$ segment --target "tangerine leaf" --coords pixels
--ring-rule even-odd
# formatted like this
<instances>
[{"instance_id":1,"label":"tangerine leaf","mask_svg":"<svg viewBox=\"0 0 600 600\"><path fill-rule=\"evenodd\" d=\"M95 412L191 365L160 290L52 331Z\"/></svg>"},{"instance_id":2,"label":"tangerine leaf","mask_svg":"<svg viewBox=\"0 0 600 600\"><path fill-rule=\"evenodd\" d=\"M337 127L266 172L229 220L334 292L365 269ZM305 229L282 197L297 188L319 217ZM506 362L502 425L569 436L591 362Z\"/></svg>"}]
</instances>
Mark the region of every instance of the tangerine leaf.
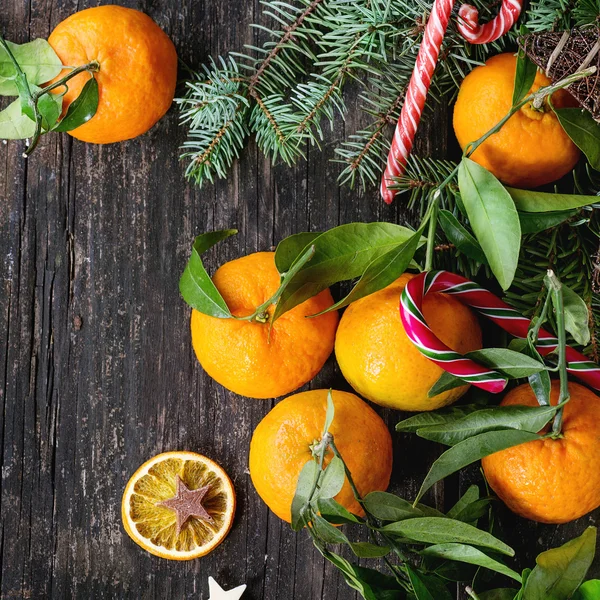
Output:
<instances>
[{"instance_id":1,"label":"tangerine leaf","mask_svg":"<svg viewBox=\"0 0 600 600\"><path fill-rule=\"evenodd\" d=\"M479 500L480 494L479 489L477 485L471 485L452 508L448 512L446 516L449 518L456 518L458 514L462 512L467 506L476 501Z\"/></svg>"},{"instance_id":2,"label":"tangerine leaf","mask_svg":"<svg viewBox=\"0 0 600 600\"><path fill-rule=\"evenodd\" d=\"M521 576L515 571L511 569L502 563L490 557L480 550L468 544L452 543L445 543L428 547L422 550L421 554L425 556L429 556L441 559L462 562L482 567L502 574L513 579L521 584Z\"/></svg>"},{"instance_id":3,"label":"tangerine leaf","mask_svg":"<svg viewBox=\"0 0 600 600\"><path fill-rule=\"evenodd\" d=\"M290 268L299 257L304 249L311 245L314 240L321 235L321 232L303 232L291 235L281 241L277 246L275 253L275 261L276 267L282 276L289 271Z\"/></svg>"},{"instance_id":4,"label":"tangerine leaf","mask_svg":"<svg viewBox=\"0 0 600 600\"><path fill-rule=\"evenodd\" d=\"M55 132L65 132L73 130L90 120L96 113L99 101L99 89L97 81L95 77L91 76L84 86L78 97L70 104L64 117L53 129Z\"/></svg>"},{"instance_id":5,"label":"tangerine leaf","mask_svg":"<svg viewBox=\"0 0 600 600\"><path fill-rule=\"evenodd\" d=\"M417 501L436 483L455 472L491 454L520 444L539 439L539 435L529 432L516 429L498 431L490 431L468 438L445 451L433 464L423 482L417 496Z\"/></svg>"},{"instance_id":6,"label":"tangerine leaf","mask_svg":"<svg viewBox=\"0 0 600 600\"><path fill-rule=\"evenodd\" d=\"M515 106L529 93L534 83L537 72L537 67L527 55L521 47L517 54L517 59L513 92L512 105ZM522 25L520 35L525 35L529 32L526 27Z\"/></svg>"},{"instance_id":7,"label":"tangerine leaf","mask_svg":"<svg viewBox=\"0 0 600 600\"><path fill-rule=\"evenodd\" d=\"M326 499L319 498L316 502L317 509L323 518L333 524L358 523L363 523L360 519L351 513L332 498Z\"/></svg>"},{"instance_id":8,"label":"tangerine leaf","mask_svg":"<svg viewBox=\"0 0 600 600\"><path fill-rule=\"evenodd\" d=\"M320 474L319 468L315 460L309 460L303 467L299 475L295 493L291 506L291 525L293 530L298 531L304 527L306 522L310 520L310 515L307 514L309 507L311 493Z\"/></svg>"},{"instance_id":9,"label":"tangerine leaf","mask_svg":"<svg viewBox=\"0 0 600 600\"><path fill-rule=\"evenodd\" d=\"M227 305L206 271L200 257L204 252L219 242L237 233L237 230L221 230L200 235L196 237L192 248L192 253L179 283L180 293L187 304L202 313L219 318L232 318L231 313Z\"/></svg>"},{"instance_id":10,"label":"tangerine leaf","mask_svg":"<svg viewBox=\"0 0 600 600\"><path fill-rule=\"evenodd\" d=\"M404 499L387 492L371 492L363 500L364 507L366 511L376 518L385 521L400 521L406 519L423 516L423 512Z\"/></svg>"},{"instance_id":11,"label":"tangerine leaf","mask_svg":"<svg viewBox=\"0 0 600 600\"><path fill-rule=\"evenodd\" d=\"M432 594L427 587L425 583L420 577L418 572L414 569L407 563L405 566L407 572L416 598L416 600L436 600Z\"/></svg>"},{"instance_id":12,"label":"tangerine leaf","mask_svg":"<svg viewBox=\"0 0 600 600\"><path fill-rule=\"evenodd\" d=\"M561 600L572 597L582 583L593 561L595 553L597 532L595 527L588 527L582 535L559 547L541 553L536 560L536 566L528 577L523 594L523 600Z\"/></svg>"},{"instance_id":13,"label":"tangerine leaf","mask_svg":"<svg viewBox=\"0 0 600 600\"><path fill-rule=\"evenodd\" d=\"M26 76L29 83L33 85L40 85L51 80L59 74L63 68L60 59L47 41L43 39L38 39L20 45L5 41L22 71ZM5 48L0 46L0 95L14 96L20 94L16 81L16 70Z\"/></svg>"},{"instance_id":14,"label":"tangerine leaf","mask_svg":"<svg viewBox=\"0 0 600 600\"><path fill-rule=\"evenodd\" d=\"M26 115L22 113L20 100L18 99L7 106L4 110L0 111L0 139L13 140L30 138L34 135L36 127L35 122Z\"/></svg>"},{"instance_id":15,"label":"tangerine leaf","mask_svg":"<svg viewBox=\"0 0 600 600\"><path fill-rule=\"evenodd\" d=\"M580 208L594 204L599 202L600 198L597 196L554 193L542 192L534 190L524 190L508 187L506 187L518 210L527 213L544 213L574 209Z\"/></svg>"},{"instance_id":16,"label":"tangerine leaf","mask_svg":"<svg viewBox=\"0 0 600 600\"><path fill-rule=\"evenodd\" d=\"M521 230L523 234L539 233L557 226L564 222L576 214L578 210L573 209L569 210L555 211L544 213L535 213L519 211L519 218L521 226Z\"/></svg>"},{"instance_id":17,"label":"tangerine leaf","mask_svg":"<svg viewBox=\"0 0 600 600\"><path fill-rule=\"evenodd\" d=\"M528 355L505 348L485 348L467 353L467 357L477 362L480 362L489 367L499 371L510 378L524 378L547 369L546 365L542 362L528 356Z\"/></svg>"},{"instance_id":18,"label":"tangerine leaf","mask_svg":"<svg viewBox=\"0 0 600 600\"><path fill-rule=\"evenodd\" d=\"M339 457L335 456L331 461L324 471L318 493L318 498L327 499L334 498L341 490L344 484L346 478L344 464L342 460Z\"/></svg>"},{"instance_id":19,"label":"tangerine leaf","mask_svg":"<svg viewBox=\"0 0 600 600\"><path fill-rule=\"evenodd\" d=\"M510 556L514 556L514 550L496 537L467 523L444 517L422 517L404 520L386 525L380 529L387 534L396 535L415 542L434 544L456 543L473 545L486 548Z\"/></svg>"},{"instance_id":20,"label":"tangerine leaf","mask_svg":"<svg viewBox=\"0 0 600 600\"><path fill-rule=\"evenodd\" d=\"M492 173L465 156L459 165L458 180L462 200L472 228L493 273L504 290L509 288L514 278L518 262L521 243L521 230L517 211L513 200L505 188Z\"/></svg>"},{"instance_id":21,"label":"tangerine leaf","mask_svg":"<svg viewBox=\"0 0 600 600\"><path fill-rule=\"evenodd\" d=\"M487 265L488 262L480 245L477 241L449 210L443 209L439 211L439 222L449 241L461 252L466 256L481 264Z\"/></svg>"},{"instance_id":22,"label":"tangerine leaf","mask_svg":"<svg viewBox=\"0 0 600 600\"><path fill-rule=\"evenodd\" d=\"M600 170L600 124L594 119L589 111L579 108L558 108L552 107L562 127L571 139L585 155L594 170Z\"/></svg>"},{"instance_id":23,"label":"tangerine leaf","mask_svg":"<svg viewBox=\"0 0 600 600\"><path fill-rule=\"evenodd\" d=\"M590 315L588 307L584 300L574 291L566 285L562 284L562 290L564 305L565 328L572 336L579 345L586 346L590 341L590 328L589 330Z\"/></svg>"}]
</instances>

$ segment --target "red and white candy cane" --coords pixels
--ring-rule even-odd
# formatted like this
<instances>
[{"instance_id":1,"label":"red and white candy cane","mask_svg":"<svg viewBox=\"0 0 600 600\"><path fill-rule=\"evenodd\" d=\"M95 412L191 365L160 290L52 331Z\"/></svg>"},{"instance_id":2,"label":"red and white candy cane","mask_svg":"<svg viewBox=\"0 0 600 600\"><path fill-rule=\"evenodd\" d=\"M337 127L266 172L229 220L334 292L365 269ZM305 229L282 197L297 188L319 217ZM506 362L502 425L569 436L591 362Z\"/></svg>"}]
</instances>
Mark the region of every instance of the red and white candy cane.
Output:
<instances>
[{"instance_id":1,"label":"red and white candy cane","mask_svg":"<svg viewBox=\"0 0 600 600\"><path fill-rule=\"evenodd\" d=\"M389 204L393 201L396 192L388 188L395 178L404 173L424 107L427 95L436 66L440 50L452 11L455 0L435 0L425 31L394 135L380 189L384 201ZM489 23L483 26L479 26L477 9L468 5L463 5L458 13L461 18L459 29L464 38L473 43L487 43L495 40L508 31L520 14L523 0L503 0L500 13Z\"/></svg>"},{"instance_id":2,"label":"red and white candy cane","mask_svg":"<svg viewBox=\"0 0 600 600\"><path fill-rule=\"evenodd\" d=\"M451 295L464 304L477 310L516 338L526 338L531 322L492 293L463 277L446 271L432 271L420 274L409 281L403 291L400 300L400 314L406 333L421 353L446 371L476 386L493 393L502 392L506 386L508 380L503 375L459 354L449 348L438 339L426 323L422 310L423 299L428 293L441 292ZM568 371L595 389L600 391L600 366L570 347L566 347L566 354ZM540 328L537 346L539 352L543 357L554 351L558 345L557 337Z\"/></svg>"}]
</instances>

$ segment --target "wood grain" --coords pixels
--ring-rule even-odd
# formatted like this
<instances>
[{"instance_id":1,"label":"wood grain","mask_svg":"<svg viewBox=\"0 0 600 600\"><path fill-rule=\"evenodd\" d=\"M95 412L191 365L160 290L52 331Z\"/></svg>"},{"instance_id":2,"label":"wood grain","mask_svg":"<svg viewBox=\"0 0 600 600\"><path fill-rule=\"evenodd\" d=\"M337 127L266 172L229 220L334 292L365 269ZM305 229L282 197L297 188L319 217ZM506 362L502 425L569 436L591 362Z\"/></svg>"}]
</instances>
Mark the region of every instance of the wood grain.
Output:
<instances>
[{"instance_id":1,"label":"wood grain","mask_svg":"<svg viewBox=\"0 0 600 600\"><path fill-rule=\"evenodd\" d=\"M207 599L209 574L227 587L248 583L247 600L346 600L354 597L334 568L323 562L305 534L295 534L268 511L252 488L246 466L251 432L274 403L240 398L223 389L204 374L193 356L188 329L189 310L179 296L177 284L195 234L213 229L238 228L240 233L207 253L208 269L246 253L268 249L293 232L323 229L355 220L404 222L407 216L401 201L390 207L383 205L374 189L365 193L335 186L339 166L332 163L333 143L360 124L360 115L351 108L346 123L337 122L321 152L310 148L307 161L292 168L270 165L251 143L227 180L199 189L185 183L177 151L184 137L174 109L148 134L130 142L107 146L85 145L63 134L47 136L31 159L23 160L21 141L0 146L0 283L0 439L2 469L0 558L2 599L49 598ZM143 552L125 535L120 522L120 499L126 480L140 464L158 452L177 449L201 451L219 462L232 476L240 500L235 526L225 543L205 559L184 563L168 562ZM229 0L126 0L119 3L148 12L173 39L183 62L193 65L256 40L248 24L258 19L258 4ZM56 24L73 12L98 3L89 0L3 0L0 27L8 39L19 42L47 35ZM411 497L438 448L431 444L395 434L393 490ZM538 550L582 530L597 514L566 528L547 528L523 523L502 512L502 531L528 565ZM445 107L440 107L420 132L418 152L443 157L447 144L448 116ZM348 388L332 358L311 386ZM458 478L444 488L438 485L431 497L440 507L458 494ZM380 411L392 428L399 414Z\"/></svg>"}]
</instances>

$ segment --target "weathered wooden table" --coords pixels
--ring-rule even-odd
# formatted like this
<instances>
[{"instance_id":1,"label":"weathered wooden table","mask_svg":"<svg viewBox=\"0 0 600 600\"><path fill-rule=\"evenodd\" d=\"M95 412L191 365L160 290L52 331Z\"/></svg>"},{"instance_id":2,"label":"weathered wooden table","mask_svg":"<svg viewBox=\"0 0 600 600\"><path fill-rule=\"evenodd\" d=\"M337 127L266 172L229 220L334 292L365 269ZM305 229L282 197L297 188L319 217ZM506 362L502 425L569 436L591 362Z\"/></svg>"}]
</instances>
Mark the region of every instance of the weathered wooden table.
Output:
<instances>
[{"instance_id":1,"label":"weathered wooden table","mask_svg":"<svg viewBox=\"0 0 600 600\"><path fill-rule=\"evenodd\" d=\"M227 588L248 582L247 600L345 600L354 597L334 568L324 563L305 534L296 534L269 512L253 489L246 468L251 432L274 402L245 399L225 391L202 371L190 348L189 310L178 294L178 281L195 235L208 230L237 227L240 234L209 252L209 268L249 252L268 249L293 232L323 229L356 220L404 222L403 202L385 207L374 189L365 194L337 187L331 144L322 153L310 148L307 161L292 169L267 163L252 143L227 180L200 190L185 182L177 151L184 138L174 109L148 135L126 143L107 146L85 145L63 134L47 136L30 160L22 159L22 142L0 146L0 377L2 477L0 558L2 599L117 598L175 600L208 598L207 576L212 575ZM148 555L131 541L121 527L120 502L124 485L134 470L154 454L175 448L203 452L221 463L234 478L239 504L235 525L226 542L207 558L185 563L170 562ZM259 14L258 2L227 0L121 0L122 4L148 12L174 40L181 58L192 66L253 41L253 32L248 26ZM98 3L93 0L1 0L0 30L15 43L47 36L57 23L75 11ZM600 512L563 527L542 526L516 519L500 508L503 537L518 550L519 566L531 565L537 552L581 532ZM396 435L393 490L412 496L439 447L412 437ZM449 142L447 110L442 106L421 132L419 152L445 156ZM311 385L348 389L332 359ZM434 501L441 506L452 503L462 482L457 476L436 489ZM329 140L344 138L345 124L339 121ZM392 428L399 413L380 411ZM354 129L358 115L350 109L347 119Z\"/></svg>"}]
</instances>

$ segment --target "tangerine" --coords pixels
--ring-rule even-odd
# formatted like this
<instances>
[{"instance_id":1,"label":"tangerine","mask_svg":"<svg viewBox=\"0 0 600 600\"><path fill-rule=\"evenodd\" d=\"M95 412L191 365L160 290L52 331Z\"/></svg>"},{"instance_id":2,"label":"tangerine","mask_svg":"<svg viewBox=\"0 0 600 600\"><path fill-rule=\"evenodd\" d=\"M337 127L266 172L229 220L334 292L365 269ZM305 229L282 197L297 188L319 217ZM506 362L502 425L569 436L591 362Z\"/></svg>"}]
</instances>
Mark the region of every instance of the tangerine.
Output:
<instances>
[{"instance_id":1,"label":"tangerine","mask_svg":"<svg viewBox=\"0 0 600 600\"><path fill-rule=\"evenodd\" d=\"M546 438L525 443L493 454L484 458L482 464L487 480L494 491L512 511L523 517L544 523L566 523L582 516L600 506L600 400L598 396L583 386L576 383L569 383L570 399L564 408L562 434L558 439ZM537 406L537 399L529 384L524 384L508 392L501 403L502 406L516 405ZM559 381L553 381L551 391L551 405L557 405L560 387Z\"/></svg>"},{"instance_id":2,"label":"tangerine","mask_svg":"<svg viewBox=\"0 0 600 600\"><path fill-rule=\"evenodd\" d=\"M306 463L313 458L311 447L320 441L326 416L328 389L308 391L291 396L277 404L261 421L254 432L250 445L249 468L252 481L260 497L276 515L287 522L291 522L291 506L300 472ZM392 440L387 426L372 408L354 394L333 390L332 395L335 411L333 422L329 430L360 494L364 496L373 491L385 491L389 483L392 466ZM354 496L348 479L335 499L348 510L358 515L364 515L364 511ZM333 455L329 452L325 459L325 464L329 463Z\"/></svg>"},{"instance_id":3,"label":"tangerine","mask_svg":"<svg viewBox=\"0 0 600 600\"><path fill-rule=\"evenodd\" d=\"M275 307L270 307L265 322L215 318L193 310L191 320L192 343L198 360L209 375L226 388L240 395L256 398L274 398L290 393L308 382L320 371L333 349L338 319L337 311L333 311L314 318L305 318L324 310L334 303L328 288L285 313L271 325L270 319ZM225 263L214 274L213 281L234 316L241 317L250 315L276 293L280 283L280 275L276 269L273 252L259 252Z\"/></svg>"},{"instance_id":4,"label":"tangerine","mask_svg":"<svg viewBox=\"0 0 600 600\"><path fill-rule=\"evenodd\" d=\"M103 144L127 140L145 133L166 113L173 101L177 77L177 53L170 39L150 17L139 11L115 5L106 5L79 11L60 23L47 39L64 65L78 66L97 61L100 70L95 74L99 89L99 101L96 113L89 121L69 132L73 137L86 142ZM89 73L80 73L68 82L68 90L64 96L63 111L77 98L90 77ZM69 71L65 69L56 79L67 75Z\"/></svg>"},{"instance_id":5,"label":"tangerine","mask_svg":"<svg viewBox=\"0 0 600 600\"><path fill-rule=\"evenodd\" d=\"M525 105L506 122L501 129L484 141L470 157L506 184L521 188L531 188L540 186L556 180L571 171L580 156L579 150L562 128L555 113L546 100L539 109L535 109L531 102ZM463 151L468 144L477 140L501 121L511 108L516 68L515 54L505 53L490 58L483 66L476 67L462 82L454 109L453 123L456 136ZM551 101L556 108L577 105L573 98L563 89L552 94ZM543 73L538 72L531 90L533 92L552 83Z\"/></svg>"},{"instance_id":6,"label":"tangerine","mask_svg":"<svg viewBox=\"0 0 600 600\"><path fill-rule=\"evenodd\" d=\"M443 373L442 369L421 354L405 333L399 312L399 298L406 284L414 275L405 273L396 282L381 290L350 304L342 316L335 340L335 350L338 363L345 378L359 394L380 405L400 410L413 411L433 410L455 402L467 391L468 386L461 386L429 398L427 393ZM425 295L423 306L424 316L435 334L449 347L462 354L482 347L481 330L476 316L470 309L448 295L437 293Z\"/></svg>"}]
</instances>

